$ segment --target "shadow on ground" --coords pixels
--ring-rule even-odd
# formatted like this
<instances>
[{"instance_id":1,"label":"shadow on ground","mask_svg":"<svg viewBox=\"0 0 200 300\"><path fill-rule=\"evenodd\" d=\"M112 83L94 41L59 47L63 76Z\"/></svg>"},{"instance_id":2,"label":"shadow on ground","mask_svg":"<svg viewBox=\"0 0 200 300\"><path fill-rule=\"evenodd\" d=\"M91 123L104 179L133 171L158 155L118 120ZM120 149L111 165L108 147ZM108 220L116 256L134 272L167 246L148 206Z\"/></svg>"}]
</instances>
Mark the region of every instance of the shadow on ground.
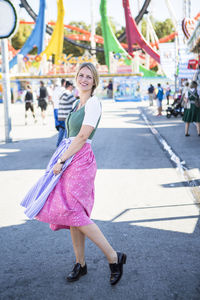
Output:
<instances>
[{"instance_id":1,"label":"shadow on ground","mask_svg":"<svg viewBox=\"0 0 200 300\"><path fill-rule=\"evenodd\" d=\"M0 228L1 252L0 291L1 299L21 299L25 300L38 299L150 299L200 299L200 272L199 249L199 238L200 226L199 221L193 234L187 234L135 226L131 222L111 222L95 221L116 249L126 251L128 258L124 270L124 276L118 285L114 287L109 286L109 271L106 259L95 245L88 240L86 246L86 259L88 266L88 274L75 283L65 283L65 277L72 267L74 261L70 233L63 230L53 233L46 224L34 220L24 222L24 224Z\"/></svg>"},{"instance_id":2,"label":"shadow on ground","mask_svg":"<svg viewBox=\"0 0 200 300\"><path fill-rule=\"evenodd\" d=\"M153 139L149 130L145 127L137 128L99 128L93 141L93 148L97 162L98 169L144 169L167 168L170 166L163 153L163 159L158 160L157 157L160 156L160 148L156 147L157 141ZM56 142L56 136L50 138L25 140L7 144L2 144L0 147L1 152L0 171L16 170L45 169L50 159L56 148L55 146ZM155 149L152 156L150 148L151 149ZM126 148L126 152L122 150Z\"/></svg>"}]
</instances>

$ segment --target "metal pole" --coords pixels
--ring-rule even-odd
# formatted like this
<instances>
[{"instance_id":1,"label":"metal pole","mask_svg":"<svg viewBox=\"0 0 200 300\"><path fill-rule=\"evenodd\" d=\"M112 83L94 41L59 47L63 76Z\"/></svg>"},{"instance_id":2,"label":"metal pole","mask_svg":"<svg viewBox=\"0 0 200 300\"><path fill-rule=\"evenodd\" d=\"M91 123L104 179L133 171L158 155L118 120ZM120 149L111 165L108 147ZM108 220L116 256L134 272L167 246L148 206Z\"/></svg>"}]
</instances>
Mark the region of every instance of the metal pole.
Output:
<instances>
[{"instance_id":1,"label":"metal pole","mask_svg":"<svg viewBox=\"0 0 200 300\"><path fill-rule=\"evenodd\" d=\"M146 40L149 45L150 39L150 35L149 37L150 33L149 20L149 16L147 13L146 18ZM149 69L150 61L150 56L146 53L145 63L145 67L148 69Z\"/></svg>"},{"instance_id":2,"label":"metal pole","mask_svg":"<svg viewBox=\"0 0 200 300\"><path fill-rule=\"evenodd\" d=\"M140 0L137 0L138 11L138 15L140 11ZM138 25L138 28L141 33L141 22L142 24L141 20Z\"/></svg>"},{"instance_id":3,"label":"metal pole","mask_svg":"<svg viewBox=\"0 0 200 300\"><path fill-rule=\"evenodd\" d=\"M174 73L175 79L175 93L176 93L178 85L178 81L177 83L178 78L177 74L178 62L178 39L176 35L175 37L175 75Z\"/></svg>"},{"instance_id":4,"label":"metal pole","mask_svg":"<svg viewBox=\"0 0 200 300\"><path fill-rule=\"evenodd\" d=\"M189 0L188 3L188 17L191 18L191 0Z\"/></svg>"},{"instance_id":5,"label":"metal pole","mask_svg":"<svg viewBox=\"0 0 200 300\"><path fill-rule=\"evenodd\" d=\"M91 0L91 48L92 48L91 52L94 59L96 58L96 54L95 47L96 49L95 33L95 17L94 4L94 0Z\"/></svg>"},{"instance_id":6,"label":"metal pole","mask_svg":"<svg viewBox=\"0 0 200 300\"><path fill-rule=\"evenodd\" d=\"M1 39L1 44L2 64L2 74L3 90L3 94L4 114L5 134L5 141L7 142L11 142L12 140L10 136L11 128L11 124L10 109L11 101L10 82L9 71L8 52L8 40L6 39Z\"/></svg>"}]
</instances>

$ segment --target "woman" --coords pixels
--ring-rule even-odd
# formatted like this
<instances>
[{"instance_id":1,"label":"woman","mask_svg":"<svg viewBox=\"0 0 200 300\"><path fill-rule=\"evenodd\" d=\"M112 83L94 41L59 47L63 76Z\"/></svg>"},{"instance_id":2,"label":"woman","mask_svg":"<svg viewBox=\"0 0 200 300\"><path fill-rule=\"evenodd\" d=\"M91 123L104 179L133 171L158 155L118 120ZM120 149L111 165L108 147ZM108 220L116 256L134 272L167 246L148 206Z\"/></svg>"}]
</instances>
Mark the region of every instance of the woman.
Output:
<instances>
[{"instance_id":1,"label":"woman","mask_svg":"<svg viewBox=\"0 0 200 300\"><path fill-rule=\"evenodd\" d=\"M96 224L90 218L94 200L94 182L96 171L96 164L94 155L91 148L91 141L98 125L101 114L101 105L99 101L93 94L99 82L98 72L91 63L84 63L79 68L76 77L76 82L80 98L75 104L74 108L69 115L66 122L67 130L69 139L64 139L54 154L48 166L45 174L46 178L42 178L38 185L33 188L22 202L22 205L27 208L25 212L29 217L34 215L34 212L31 216L30 209L33 212L37 211L36 203L44 201L40 196L45 193L44 186L46 182L47 191L49 187L49 180L54 181L55 176L50 179L51 167L54 175L60 176L57 183L48 196L44 205L36 216L37 220L50 223L51 230L58 230L64 228L70 228L73 246L76 259L76 263L73 269L66 278L70 282L75 281L87 273L87 267L84 254L85 244L85 237L87 237L92 241L100 248L107 258L111 272L110 281L111 285L116 284L121 278L123 271L123 266L126 262L126 254L115 251L106 239ZM34 192L36 196L35 199L33 196ZM53 164L56 158L57 162Z\"/></svg>"},{"instance_id":2,"label":"woman","mask_svg":"<svg viewBox=\"0 0 200 300\"><path fill-rule=\"evenodd\" d=\"M190 136L189 131L189 126L191 122L196 122L196 124L198 136L200 136L200 107L198 107L196 106L196 102L199 102L199 97L197 91L197 83L196 81L192 81L190 87L190 89L184 93L184 97L183 98L185 102L185 106L186 108L184 110L183 120L185 123L185 136Z\"/></svg>"}]
</instances>

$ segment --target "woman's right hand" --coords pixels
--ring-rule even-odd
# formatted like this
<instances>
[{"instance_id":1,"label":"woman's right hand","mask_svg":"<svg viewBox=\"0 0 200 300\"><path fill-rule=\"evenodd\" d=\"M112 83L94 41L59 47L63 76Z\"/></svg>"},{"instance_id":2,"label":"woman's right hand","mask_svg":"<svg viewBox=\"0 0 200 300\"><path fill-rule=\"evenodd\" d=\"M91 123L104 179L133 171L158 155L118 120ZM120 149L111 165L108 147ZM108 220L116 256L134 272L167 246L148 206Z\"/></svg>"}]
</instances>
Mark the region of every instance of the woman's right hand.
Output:
<instances>
[{"instance_id":1,"label":"woman's right hand","mask_svg":"<svg viewBox=\"0 0 200 300\"><path fill-rule=\"evenodd\" d=\"M56 176L57 175L61 172L62 168L62 164L58 163L56 163L53 168L53 172Z\"/></svg>"}]
</instances>

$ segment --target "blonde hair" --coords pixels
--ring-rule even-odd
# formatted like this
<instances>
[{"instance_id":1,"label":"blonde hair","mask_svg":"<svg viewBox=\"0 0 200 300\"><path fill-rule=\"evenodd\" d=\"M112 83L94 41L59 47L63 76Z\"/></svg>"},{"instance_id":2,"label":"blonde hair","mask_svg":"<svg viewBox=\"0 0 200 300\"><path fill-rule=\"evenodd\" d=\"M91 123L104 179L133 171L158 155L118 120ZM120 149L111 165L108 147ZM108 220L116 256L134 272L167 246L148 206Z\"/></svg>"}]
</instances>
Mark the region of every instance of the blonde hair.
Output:
<instances>
[{"instance_id":1,"label":"blonde hair","mask_svg":"<svg viewBox=\"0 0 200 300\"><path fill-rule=\"evenodd\" d=\"M78 75L82 68L87 67L91 72L93 77L94 83L93 88L92 86L91 96L93 95L94 91L97 87L99 83L99 75L97 71L97 70L93 64L89 62L84 62L86 63L81 64L78 68L75 78L77 80Z\"/></svg>"}]
</instances>

